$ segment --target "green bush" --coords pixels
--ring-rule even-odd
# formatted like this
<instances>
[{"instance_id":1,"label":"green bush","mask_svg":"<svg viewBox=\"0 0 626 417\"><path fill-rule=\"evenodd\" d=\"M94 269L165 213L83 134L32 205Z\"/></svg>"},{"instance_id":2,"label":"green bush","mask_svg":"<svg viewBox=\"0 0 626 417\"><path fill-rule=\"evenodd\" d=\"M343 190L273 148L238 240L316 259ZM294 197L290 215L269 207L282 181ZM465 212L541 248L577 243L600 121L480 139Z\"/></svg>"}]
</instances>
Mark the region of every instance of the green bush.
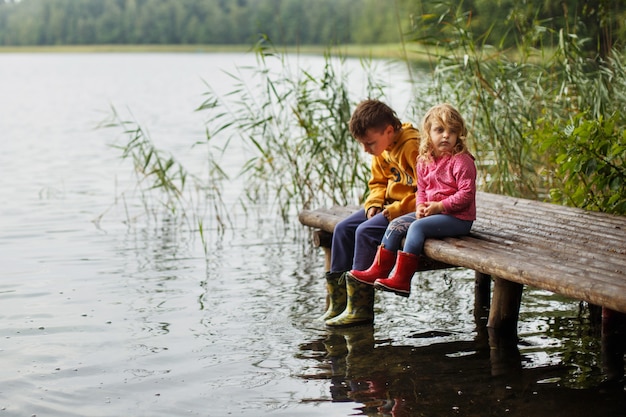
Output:
<instances>
[{"instance_id":1,"label":"green bush","mask_svg":"<svg viewBox=\"0 0 626 417\"><path fill-rule=\"evenodd\" d=\"M563 128L547 123L536 134L534 140L540 151L548 154L550 166L545 169L551 181L550 196L553 202L599 211L626 215L626 130L620 120L619 114L615 113L609 118L586 119L584 114L575 115L571 124Z\"/></svg>"}]
</instances>

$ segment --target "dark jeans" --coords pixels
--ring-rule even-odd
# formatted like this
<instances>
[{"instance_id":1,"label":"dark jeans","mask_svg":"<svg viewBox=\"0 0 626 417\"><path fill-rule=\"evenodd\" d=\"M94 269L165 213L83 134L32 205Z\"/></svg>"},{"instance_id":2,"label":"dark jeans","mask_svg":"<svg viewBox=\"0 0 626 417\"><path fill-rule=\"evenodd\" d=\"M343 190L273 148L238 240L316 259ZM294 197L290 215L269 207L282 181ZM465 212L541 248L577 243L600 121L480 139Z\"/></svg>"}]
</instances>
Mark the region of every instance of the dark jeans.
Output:
<instances>
[{"instance_id":1,"label":"dark jeans","mask_svg":"<svg viewBox=\"0 0 626 417\"><path fill-rule=\"evenodd\" d=\"M386 249L393 251L401 250L417 255L421 255L422 253L424 242L426 238L439 238L465 235L469 233L474 221L461 220L453 216L445 214L439 214L417 219L415 213L410 213L392 220L383 237L382 242ZM406 237L404 248L401 245L402 239Z\"/></svg>"},{"instance_id":2,"label":"dark jeans","mask_svg":"<svg viewBox=\"0 0 626 417\"><path fill-rule=\"evenodd\" d=\"M331 268L330 272L344 272L352 269L363 270L369 268L373 261L378 247L389 223L389 221L380 213L370 219L366 219L365 210L361 209L340 222L336 226L333 235L331 257Z\"/></svg>"}]
</instances>

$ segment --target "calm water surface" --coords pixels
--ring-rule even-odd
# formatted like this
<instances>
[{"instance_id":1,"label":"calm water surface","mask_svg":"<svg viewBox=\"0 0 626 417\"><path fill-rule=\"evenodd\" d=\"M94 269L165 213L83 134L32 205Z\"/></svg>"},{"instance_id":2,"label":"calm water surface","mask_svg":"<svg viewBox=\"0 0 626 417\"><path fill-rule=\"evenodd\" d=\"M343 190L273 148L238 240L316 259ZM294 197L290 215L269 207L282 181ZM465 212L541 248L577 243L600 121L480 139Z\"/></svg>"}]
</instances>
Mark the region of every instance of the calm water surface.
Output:
<instances>
[{"instance_id":1,"label":"calm water surface","mask_svg":"<svg viewBox=\"0 0 626 417\"><path fill-rule=\"evenodd\" d=\"M254 56L235 54L0 54L0 201L0 320L0 415L15 416L396 416L549 416L626 415L624 390L602 388L598 337L576 302L528 288L523 298L519 349L501 356L488 349L483 319L473 313L473 276L471 271L457 270L424 274L414 280L414 294L408 301L389 294L377 294L377 320L374 326L341 331L328 331L315 318L321 314L324 295L322 254L309 246L307 231L295 223L285 228L268 218L268 208L261 204L257 214L246 215L235 202L240 185L234 179L225 195L234 223L222 238L213 230L207 238L208 254L189 224L145 215L129 164L110 145L120 140L120 130L94 128L112 113L111 107L148 130L156 145L171 152L188 167L202 173L204 154L191 146L204 135L205 115L193 111L202 101L205 79L220 93L229 92L233 81L222 71L255 64ZM402 71L382 65L379 74L395 83L387 99L406 121L418 118L405 113L407 97ZM234 142L225 162L236 172L241 146ZM322 68L323 59L302 57L300 65ZM357 61L348 63L354 71L356 95L361 75Z\"/></svg>"}]
</instances>

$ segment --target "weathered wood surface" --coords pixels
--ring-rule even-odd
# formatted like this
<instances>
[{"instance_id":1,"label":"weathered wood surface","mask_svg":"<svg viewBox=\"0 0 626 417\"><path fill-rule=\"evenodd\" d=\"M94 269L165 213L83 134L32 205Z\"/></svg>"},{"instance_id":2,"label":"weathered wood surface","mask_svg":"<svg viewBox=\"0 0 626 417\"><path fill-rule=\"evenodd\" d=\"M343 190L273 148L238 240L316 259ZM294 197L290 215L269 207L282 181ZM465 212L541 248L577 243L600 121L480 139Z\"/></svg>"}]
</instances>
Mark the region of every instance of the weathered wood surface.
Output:
<instances>
[{"instance_id":1,"label":"weathered wood surface","mask_svg":"<svg viewBox=\"0 0 626 417\"><path fill-rule=\"evenodd\" d=\"M335 206L330 208L320 208L313 210L304 210L299 213L299 221L304 225L319 229L332 234L337 223L359 209L359 206Z\"/></svg>"},{"instance_id":2,"label":"weathered wood surface","mask_svg":"<svg viewBox=\"0 0 626 417\"><path fill-rule=\"evenodd\" d=\"M427 257L435 261L466 268L514 282L547 290L615 310L626 314L626 217L610 215L535 201L479 192L477 196L477 218L470 235L458 238L430 239L425 242L424 252ZM302 224L331 233L338 222L358 208L353 206L301 212L299 218Z\"/></svg>"}]
</instances>

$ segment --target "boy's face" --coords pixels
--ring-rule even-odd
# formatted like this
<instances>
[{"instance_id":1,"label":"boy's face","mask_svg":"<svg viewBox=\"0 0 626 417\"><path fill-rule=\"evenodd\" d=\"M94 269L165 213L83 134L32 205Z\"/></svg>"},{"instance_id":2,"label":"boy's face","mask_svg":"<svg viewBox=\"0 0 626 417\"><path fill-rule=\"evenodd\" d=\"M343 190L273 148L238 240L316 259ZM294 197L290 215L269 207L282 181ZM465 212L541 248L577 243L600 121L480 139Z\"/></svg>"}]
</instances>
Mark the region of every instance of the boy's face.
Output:
<instances>
[{"instance_id":1,"label":"boy's face","mask_svg":"<svg viewBox=\"0 0 626 417\"><path fill-rule=\"evenodd\" d=\"M382 154L384 150L389 148L394 144L395 133L393 126L389 125L381 131L380 129L368 129L365 135L356 139L363 147L366 152L374 156L378 156Z\"/></svg>"}]
</instances>

